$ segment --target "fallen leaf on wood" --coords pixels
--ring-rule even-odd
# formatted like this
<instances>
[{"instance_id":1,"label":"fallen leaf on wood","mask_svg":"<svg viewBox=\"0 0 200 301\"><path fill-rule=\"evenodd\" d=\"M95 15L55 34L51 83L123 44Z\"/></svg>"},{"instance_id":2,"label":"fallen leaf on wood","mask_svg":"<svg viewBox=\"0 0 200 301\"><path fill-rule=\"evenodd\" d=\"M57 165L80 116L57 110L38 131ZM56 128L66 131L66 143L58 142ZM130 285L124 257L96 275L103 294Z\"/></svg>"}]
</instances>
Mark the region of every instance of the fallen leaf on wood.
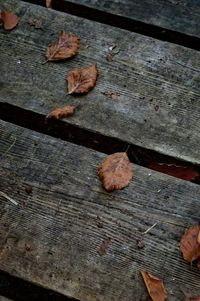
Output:
<instances>
[{"instance_id":1,"label":"fallen leaf on wood","mask_svg":"<svg viewBox=\"0 0 200 301\"><path fill-rule=\"evenodd\" d=\"M68 94L78 93L78 94L82 93L86 93L92 89L95 86L98 74L96 64L92 65L92 66L84 68L78 68L70 71L68 74L66 79L68 83Z\"/></svg>"},{"instance_id":2,"label":"fallen leaf on wood","mask_svg":"<svg viewBox=\"0 0 200 301\"><path fill-rule=\"evenodd\" d=\"M199 258L200 256L200 245L198 242L198 237L200 229L200 225L199 224L195 226L188 229L184 234L181 239L180 243L180 247L182 254L183 252L183 257L187 262L191 262Z\"/></svg>"},{"instance_id":3,"label":"fallen leaf on wood","mask_svg":"<svg viewBox=\"0 0 200 301\"><path fill-rule=\"evenodd\" d=\"M126 152L120 152L112 154L106 157L100 165L98 169L98 173L101 180L105 189L109 192L121 189L127 186L131 180L133 176L132 167Z\"/></svg>"},{"instance_id":4,"label":"fallen leaf on wood","mask_svg":"<svg viewBox=\"0 0 200 301\"><path fill-rule=\"evenodd\" d=\"M37 29L42 29L42 20L39 20L30 18L28 21L28 23L30 26L34 26L36 30Z\"/></svg>"},{"instance_id":5,"label":"fallen leaf on wood","mask_svg":"<svg viewBox=\"0 0 200 301\"><path fill-rule=\"evenodd\" d=\"M107 251L107 250L109 247L111 243L111 239L109 238L104 240L103 240L99 247L98 247L97 251L100 256L106 255Z\"/></svg>"},{"instance_id":6,"label":"fallen leaf on wood","mask_svg":"<svg viewBox=\"0 0 200 301\"><path fill-rule=\"evenodd\" d=\"M199 245L200 243L200 230L197 237L197 241Z\"/></svg>"},{"instance_id":7,"label":"fallen leaf on wood","mask_svg":"<svg viewBox=\"0 0 200 301\"><path fill-rule=\"evenodd\" d=\"M75 111L75 106L64 106L66 107L58 108L50 112L46 117L46 119L52 118L56 119L60 119L65 118L72 115Z\"/></svg>"},{"instance_id":8,"label":"fallen leaf on wood","mask_svg":"<svg viewBox=\"0 0 200 301\"><path fill-rule=\"evenodd\" d=\"M0 19L2 20L3 24L5 30L11 30L15 28L17 26L18 22L18 18L13 12L3 11L0 14Z\"/></svg>"},{"instance_id":9,"label":"fallen leaf on wood","mask_svg":"<svg viewBox=\"0 0 200 301\"><path fill-rule=\"evenodd\" d=\"M46 6L47 8L51 8L52 6L52 0L46 0Z\"/></svg>"},{"instance_id":10,"label":"fallen leaf on wood","mask_svg":"<svg viewBox=\"0 0 200 301\"><path fill-rule=\"evenodd\" d=\"M177 166L173 164L170 164L153 162L148 165L149 168L159 172L161 172L175 177L189 181L193 180L200 175L199 174L199 173L191 167Z\"/></svg>"},{"instance_id":11,"label":"fallen leaf on wood","mask_svg":"<svg viewBox=\"0 0 200 301\"><path fill-rule=\"evenodd\" d=\"M62 31L59 36L58 40L56 41L47 48L46 53L46 58L47 58L46 62L51 61L57 61L66 59L71 57L77 54L79 50L80 46L80 41L79 37L71 33L67 33Z\"/></svg>"},{"instance_id":12,"label":"fallen leaf on wood","mask_svg":"<svg viewBox=\"0 0 200 301\"><path fill-rule=\"evenodd\" d=\"M148 292L151 297L153 301L164 301L167 297L167 293L164 287L163 282L162 280L150 274L151 273L141 271L141 273L148 291Z\"/></svg>"},{"instance_id":13,"label":"fallen leaf on wood","mask_svg":"<svg viewBox=\"0 0 200 301\"><path fill-rule=\"evenodd\" d=\"M186 298L186 301L200 301L200 296L195 296L197 297L192 297Z\"/></svg>"}]
</instances>

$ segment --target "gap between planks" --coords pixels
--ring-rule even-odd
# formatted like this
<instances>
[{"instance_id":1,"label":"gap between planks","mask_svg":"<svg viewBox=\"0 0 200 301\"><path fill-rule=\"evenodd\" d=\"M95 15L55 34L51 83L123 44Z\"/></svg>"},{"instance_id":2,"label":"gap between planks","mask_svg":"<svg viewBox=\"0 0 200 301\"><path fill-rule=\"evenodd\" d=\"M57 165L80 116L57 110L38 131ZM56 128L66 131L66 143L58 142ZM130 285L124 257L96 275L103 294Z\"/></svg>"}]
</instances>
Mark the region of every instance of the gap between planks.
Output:
<instances>
[{"instance_id":1,"label":"gap between planks","mask_svg":"<svg viewBox=\"0 0 200 301\"><path fill-rule=\"evenodd\" d=\"M14 301L48 301L52 300L61 301L78 301L80 300L65 296L62 294L54 291L32 283L26 280L22 279L0 270L0 282L1 280L0 294L9 299L8 301L11 299ZM0 297L0 301L1 301L1 295Z\"/></svg>"},{"instance_id":2,"label":"gap between planks","mask_svg":"<svg viewBox=\"0 0 200 301\"><path fill-rule=\"evenodd\" d=\"M45 117L47 116L31 111L6 103L0 103L0 119L7 122L29 129L54 137L59 138L65 141L71 142L77 145L81 145L94 150L107 154L111 154L117 152L127 152L128 155L131 162L144 167L148 167L149 163L154 162L175 164L176 166L193 167L200 175L200 167L190 162L183 161L157 152L153 150L144 148L113 137L109 137L102 134L98 133L67 123L67 120L63 121L59 120L49 120L48 124ZM200 176L191 182L196 184L200 184Z\"/></svg>"},{"instance_id":3,"label":"gap between planks","mask_svg":"<svg viewBox=\"0 0 200 301\"><path fill-rule=\"evenodd\" d=\"M97 9L68 1L58 0L54 0L52 4L53 9L90 20L104 24L110 25L119 28L128 30L137 33L163 41L165 41L182 46L196 50L200 50L200 38L175 31L154 25L145 23L144 22L128 18L128 17L117 15ZM40 0L41 1L33 0L24 0L24 2L45 6L45 2Z\"/></svg>"}]
</instances>

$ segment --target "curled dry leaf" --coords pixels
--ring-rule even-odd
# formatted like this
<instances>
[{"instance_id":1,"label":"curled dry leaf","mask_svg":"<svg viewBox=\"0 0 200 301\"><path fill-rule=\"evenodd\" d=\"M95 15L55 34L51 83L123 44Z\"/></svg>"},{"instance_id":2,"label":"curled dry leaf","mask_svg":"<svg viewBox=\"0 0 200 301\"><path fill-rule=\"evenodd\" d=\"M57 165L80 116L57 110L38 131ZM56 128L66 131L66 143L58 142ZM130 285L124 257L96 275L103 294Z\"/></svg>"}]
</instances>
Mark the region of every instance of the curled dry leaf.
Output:
<instances>
[{"instance_id":1,"label":"curled dry leaf","mask_svg":"<svg viewBox=\"0 0 200 301\"><path fill-rule=\"evenodd\" d=\"M200 245L198 242L198 237L200 229L200 225L199 224L195 226L188 229L184 234L181 239L180 244L180 248L183 254L184 259L189 262L191 262L199 258L200 260Z\"/></svg>"},{"instance_id":2,"label":"curled dry leaf","mask_svg":"<svg viewBox=\"0 0 200 301\"><path fill-rule=\"evenodd\" d=\"M60 119L65 118L69 116L73 115L73 114L75 111L75 106L64 106L66 107L58 108L50 112L46 117L48 120L49 118Z\"/></svg>"},{"instance_id":3,"label":"curled dry leaf","mask_svg":"<svg viewBox=\"0 0 200 301\"><path fill-rule=\"evenodd\" d=\"M141 271L142 276L146 286L149 294L151 297L153 301L164 301L167 297L167 293L164 287L163 282L162 280L154 276L147 272Z\"/></svg>"},{"instance_id":4,"label":"curled dry leaf","mask_svg":"<svg viewBox=\"0 0 200 301\"><path fill-rule=\"evenodd\" d=\"M3 24L5 30L11 30L15 28L17 26L18 22L18 18L13 12L3 11L0 14L0 19L2 20Z\"/></svg>"},{"instance_id":5,"label":"curled dry leaf","mask_svg":"<svg viewBox=\"0 0 200 301\"><path fill-rule=\"evenodd\" d=\"M133 176L132 167L126 152L118 152L120 153L115 153L106 157L100 165L98 169L98 173L101 180L105 189L109 192L121 189L127 186L131 180Z\"/></svg>"},{"instance_id":6,"label":"curled dry leaf","mask_svg":"<svg viewBox=\"0 0 200 301\"><path fill-rule=\"evenodd\" d=\"M78 93L78 94L82 93L86 93L88 92L95 86L98 74L96 64L93 65L85 68L78 68L70 71L68 74L66 79L68 83L68 94Z\"/></svg>"},{"instance_id":7,"label":"curled dry leaf","mask_svg":"<svg viewBox=\"0 0 200 301\"><path fill-rule=\"evenodd\" d=\"M67 33L62 31L59 36L58 40L48 47L46 51L46 58L47 58L46 62L51 61L57 61L69 58L77 54L79 50L80 46L80 41L79 37L71 33Z\"/></svg>"}]
</instances>

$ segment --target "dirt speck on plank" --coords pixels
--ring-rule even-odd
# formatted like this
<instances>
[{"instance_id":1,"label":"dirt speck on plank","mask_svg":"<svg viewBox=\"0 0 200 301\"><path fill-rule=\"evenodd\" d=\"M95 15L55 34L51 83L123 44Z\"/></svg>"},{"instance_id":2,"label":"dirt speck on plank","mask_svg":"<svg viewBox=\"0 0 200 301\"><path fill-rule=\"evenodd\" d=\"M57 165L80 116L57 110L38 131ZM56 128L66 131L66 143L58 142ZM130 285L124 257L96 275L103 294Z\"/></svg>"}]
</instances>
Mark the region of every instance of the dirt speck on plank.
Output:
<instances>
[{"instance_id":1,"label":"dirt speck on plank","mask_svg":"<svg viewBox=\"0 0 200 301\"><path fill-rule=\"evenodd\" d=\"M100 256L106 255L107 253L107 251L111 243L111 238L106 238L108 239L103 240L99 247L98 247L97 251Z\"/></svg>"}]
</instances>

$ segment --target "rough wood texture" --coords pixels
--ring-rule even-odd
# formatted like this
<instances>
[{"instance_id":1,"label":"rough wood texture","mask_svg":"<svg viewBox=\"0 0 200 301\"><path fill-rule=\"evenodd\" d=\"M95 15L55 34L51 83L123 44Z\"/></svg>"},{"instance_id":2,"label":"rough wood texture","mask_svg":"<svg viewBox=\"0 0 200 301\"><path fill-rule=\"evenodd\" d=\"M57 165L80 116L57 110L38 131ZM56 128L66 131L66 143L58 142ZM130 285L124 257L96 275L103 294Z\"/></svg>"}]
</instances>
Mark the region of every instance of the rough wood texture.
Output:
<instances>
[{"instance_id":1,"label":"rough wood texture","mask_svg":"<svg viewBox=\"0 0 200 301\"><path fill-rule=\"evenodd\" d=\"M85 301L113 301L148 300L147 293L139 271L146 270L163 279L171 301L181 301L185 299L181 291L183 287L196 294L200 294L199 281L199 270L183 261L179 248L179 241L186 228L199 222L199 200L200 186L180 180L134 165L134 179L126 189L108 194L102 187L97 175L97 167L105 155L22 128L1 121L0 126L0 156L1 160L0 169L0 190L17 202L17 206L0 195L0 211L1 215L0 224L0 269L33 282ZM97 252L103 241L108 238L112 239L105 255L100 256ZM138 240L143 240L144 245L143 249L138 248ZM158 224L147 233L143 235L154 223Z\"/></svg>"},{"instance_id":2,"label":"rough wood texture","mask_svg":"<svg viewBox=\"0 0 200 301\"><path fill-rule=\"evenodd\" d=\"M17 1L8 0L4 6L15 11L20 17L20 23L17 29L8 33L0 29L1 52L1 72L0 85L1 89L0 102L7 102L45 115L54 108L69 104L79 105L75 115L66 121L72 124L110 136L172 156L200 164L199 147L200 134L199 75L200 53L196 51L129 32L44 8ZM58 34L61 30L72 31L81 37L81 47L80 54L72 60L66 62L42 64L45 60L45 50L48 45L57 38ZM74 68L88 66L96 62L100 73L95 89L83 97L67 96L65 78L68 71ZM27 23L30 18L42 19L43 25L43 31L34 29ZM119 53L114 56L112 61L108 62L106 58L113 45L117 46L114 51ZM114 99L110 98L102 93L114 91L121 94Z\"/></svg>"},{"instance_id":3,"label":"rough wood texture","mask_svg":"<svg viewBox=\"0 0 200 301\"><path fill-rule=\"evenodd\" d=\"M198 0L131 0L123 0L125 1L115 0L70 0L70 2L83 5L108 12L112 14L116 14L122 16L149 24L159 26L171 30L176 31L190 35L200 37L200 29L199 25L200 15L200 6Z\"/></svg>"}]
</instances>

